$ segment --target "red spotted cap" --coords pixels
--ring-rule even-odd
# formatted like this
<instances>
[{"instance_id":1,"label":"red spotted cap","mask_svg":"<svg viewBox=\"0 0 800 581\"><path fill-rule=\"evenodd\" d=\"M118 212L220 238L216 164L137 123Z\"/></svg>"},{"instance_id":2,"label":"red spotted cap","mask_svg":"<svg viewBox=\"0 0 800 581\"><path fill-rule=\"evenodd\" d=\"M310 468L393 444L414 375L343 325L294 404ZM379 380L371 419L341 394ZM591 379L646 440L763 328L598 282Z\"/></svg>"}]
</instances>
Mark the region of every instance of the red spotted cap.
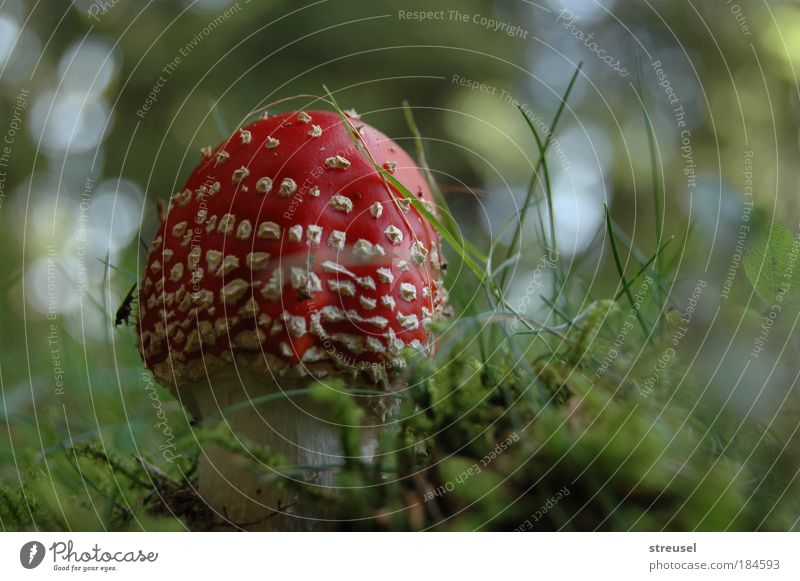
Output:
<instances>
[{"instance_id":1,"label":"red spotted cap","mask_svg":"<svg viewBox=\"0 0 800 581\"><path fill-rule=\"evenodd\" d=\"M172 197L150 250L140 290L138 346L143 360L161 382L175 387L236 363L277 377L345 374L374 383L386 383L404 363L405 347L424 353L434 348L429 324L443 313L447 295L442 283L443 258L438 234L424 216L377 171L369 157L357 147L338 113L326 111L301 111L265 117L239 130L218 148L204 148L202 161L188 179L184 189ZM352 114L347 118L363 146L380 165L432 210L434 200L416 164L396 143Z\"/></svg>"}]
</instances>

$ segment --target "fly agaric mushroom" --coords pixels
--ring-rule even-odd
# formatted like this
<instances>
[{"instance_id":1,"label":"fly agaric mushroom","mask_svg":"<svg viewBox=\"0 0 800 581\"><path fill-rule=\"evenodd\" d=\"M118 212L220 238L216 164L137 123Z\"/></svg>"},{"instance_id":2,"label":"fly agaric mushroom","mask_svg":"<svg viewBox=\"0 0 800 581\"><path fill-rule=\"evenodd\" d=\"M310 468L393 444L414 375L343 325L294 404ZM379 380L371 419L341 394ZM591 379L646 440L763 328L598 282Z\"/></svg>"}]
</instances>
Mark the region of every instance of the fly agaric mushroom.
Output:
<instances>
[{"instance_id":1,"label":"fly agaric mushroom","mask_svg":"<svg viewBox=\"0 0 800 581\"><path fill-rule=\"evenodd\" d=\"M300 388L329 376L346 376L349 385L391 388L409 350L428 354L433 347L429 324L443 313L447 297L442 280L443 259L438 234L424 216L385 179L372 163L380 165L432 210L433 200L427 185L412 159L385 135L348 113L351 134L338 114L321 110L267 116L238 131L219 147L203 149L201 162L191 174L184 189L172 197L148 257L146 271L141 282L138 348L147 366L195 417L227 421L236 437L267 446L295 465L335 464L342 454L336 429L327 410L288 398L271 398L265 405L238 405L232 414L225 409L262 395ZM297 500L286 497L248 462L214 446L206 446L200 460L200 493L211 507L234 523L266 522L261 528L314 528L299 518L266 518ZM310 477L322 486L336 485L329 472L320 471ZM320 510L307 512L300 502L294 509L298 517L320 518ZM374 439L365 438L364 456L374 453ZM353 142L354 134L371 159Z\"/></svg>"}]
</instances>

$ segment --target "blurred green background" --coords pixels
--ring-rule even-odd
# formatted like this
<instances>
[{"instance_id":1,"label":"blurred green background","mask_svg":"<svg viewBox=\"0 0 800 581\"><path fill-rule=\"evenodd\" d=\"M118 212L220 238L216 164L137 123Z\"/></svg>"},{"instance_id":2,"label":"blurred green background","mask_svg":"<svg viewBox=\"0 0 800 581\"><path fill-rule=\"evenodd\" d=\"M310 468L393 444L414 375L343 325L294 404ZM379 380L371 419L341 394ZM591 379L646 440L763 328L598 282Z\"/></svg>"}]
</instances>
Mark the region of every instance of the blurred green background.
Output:
<instances>
[{"instance_id":1,"label":"blurred green background","mask_svg":"<svg viewBox=\"0 0 800 581\"><path fill-rule=\"evenodd\" d=\"M760 357L750 356L768 306L760 302L737 259L741 220L752 200L761 218L778 222L798 234L798 91L796 66L800 57L800 7L794 2L745 0L710 2L591 0L328 1L296 2L274 0L48 1L5 0L0 6L0 155L0 245L5 266L0 275L0 481L14 487L27 479L26 465L46 459L65 442L95 439L124 455L139 453L164 464L156 451L163 441L131 328L113 327L113 315L141 269L144 256L139 236L148 244L157 226L156 202L177 191L197 161L200 147L220 142L253 109L295 94L322 94L326 85L342 104L414 151L401 105L408 100L426 142L427 158L466 238L485 250L503 223L519 211L538 153L517 104L547 127L579 61L583 66L549 156L559 248L568 266L573 301L614 295L619 281L606 243L603 204L648 256L658 248L657 230L675 238L670 247L674 267L669 289L674 308L686 310L699 279L707 283L693 317L693 332L681 345L700 391L676 396L736 436L744 418L782 445L790 496L796 492L797 356L796 310L785 310ZM652 112L665 222L656 225L647 132L637 91L637 58L641 62L643 91ZM508 287L509 302L517 305L542 254L533 217L523 230L527 249ZM41 464L81 494L92 495L91 484L54 461ZM164 389L158 393L176 432L186 428L187 417ZM550 308L536 299L527 314L545 318ZM410 15L433 11L424 22ZM620 62L616 70L600 57Z\"/></svg>"}]
</instances>

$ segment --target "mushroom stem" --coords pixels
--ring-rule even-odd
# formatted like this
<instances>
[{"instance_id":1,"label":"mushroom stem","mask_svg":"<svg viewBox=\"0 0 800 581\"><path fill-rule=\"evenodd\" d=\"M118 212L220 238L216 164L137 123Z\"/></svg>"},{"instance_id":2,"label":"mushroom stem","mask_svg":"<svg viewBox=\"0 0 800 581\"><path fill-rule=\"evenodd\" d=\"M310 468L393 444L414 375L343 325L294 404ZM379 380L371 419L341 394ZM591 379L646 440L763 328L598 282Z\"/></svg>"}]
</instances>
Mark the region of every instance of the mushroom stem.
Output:
<instances>
[{"instance_id":1,"label":"mushroom stem","mask_svg":"<svg viewBox=\"0 0 800 581\"><path fill-rule=\"evenodd\" d=\"M213 428L223 422L227 423L241 450L234 451L217 443L203 444L198 467L200 495L219 516L225 527L259 531L303 531L326 530L333 528L330 511L316 495L302 493L297 486L288 486L286 480L304 483L301 487L316 486L322 494L336 488L335 468L343 463L339 429L330 412L308 397L294 398L288 394L260 404L258 398L310 387L316 381L310 378L282 381L279 387L270 376L242 369L237 376L235 369L227 368L211 376L210 380L181 387L181 394L193 398L194 402L183 401L197 413L206 426ZM362 460L371 460L377 446L376 431L364 429L362 433ZM257 459L263 450L280 455L286 462L286 466L267 466ZM250 445L256 446L262 450L247 451Z\"/></svg>"}]
</instances>

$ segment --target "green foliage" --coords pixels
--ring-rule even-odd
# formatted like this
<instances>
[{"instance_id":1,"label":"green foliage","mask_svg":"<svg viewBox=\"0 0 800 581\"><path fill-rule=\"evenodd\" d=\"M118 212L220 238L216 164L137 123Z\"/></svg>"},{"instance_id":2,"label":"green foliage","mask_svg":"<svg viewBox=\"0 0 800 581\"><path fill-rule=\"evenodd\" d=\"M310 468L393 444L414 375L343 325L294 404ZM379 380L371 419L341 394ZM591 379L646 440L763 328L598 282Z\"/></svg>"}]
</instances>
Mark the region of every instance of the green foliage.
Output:
<instances>
[{"instance_id":1,"label":"green foliage","mask_svg":"<svg viewBox=\"0 0 800 581\"><path fill-rule=\"evenodd\" d=\"M744 464L717 452L703 425L682 405L670 403L668 392L640 393L633 378L622 384L598 377L582 351L568 350L563 358L538 363L537 374L552 400L543 410L526 395L531 386L518 383L505 384L515 402L509 407L500 393L501 385L486 385L476 372L482 364L478 360L440 363L437 379L431 380L426 369L417 370L425 385L410 392L414 400L403 402L401 428L383 443L382 450L396 460L397 471L387 484L385 471L377 471L375 480L362 473L357 491L344 491L331 500L338 505L340 518L358 519L356 528L407 530L509 530L529 527L535 530L753 530L764 515L749 499L753 476ZM602 304L584 324L575 327L576 349L584 349L581 338L590 334L601 338L597 315L608 306ZM542 514L550 498L564 488L570 493ZM609 343L595 338L593 350L602 350Z\"/></svg>"},{"instance_id":2,"label":"green foliage","mask_svg":"<svg viewBox=\"0 0 800 581\"><path fill-rule=\"evenodd\" d=\"M187 481L179 482L143 459L126 458L101 446L99 442L84 442L66 448L51 455L46 466L41 462L32 463L21 485L13 487L0 484L0 524L5 531L38 530L58 531L65 530L160 531L185 530L186 526L181 517L191 516L198 523L202 507L195 496L190 505L178 506L173 504L175 499L187 493Z\"/></svg>"},{"instance_id":3,"label":"green foliage","mask_svg":"<svg viewBox=\"0 0 800 581\"><path fill-rule=\"evenodd\" d=\"M800 244L787 229L779 224L758 222L743 260L745 271L758 296L770 306L780 302L797 299L800 295L800 265L798 261L800 253Z\"/></svg>"}]
</instances>

